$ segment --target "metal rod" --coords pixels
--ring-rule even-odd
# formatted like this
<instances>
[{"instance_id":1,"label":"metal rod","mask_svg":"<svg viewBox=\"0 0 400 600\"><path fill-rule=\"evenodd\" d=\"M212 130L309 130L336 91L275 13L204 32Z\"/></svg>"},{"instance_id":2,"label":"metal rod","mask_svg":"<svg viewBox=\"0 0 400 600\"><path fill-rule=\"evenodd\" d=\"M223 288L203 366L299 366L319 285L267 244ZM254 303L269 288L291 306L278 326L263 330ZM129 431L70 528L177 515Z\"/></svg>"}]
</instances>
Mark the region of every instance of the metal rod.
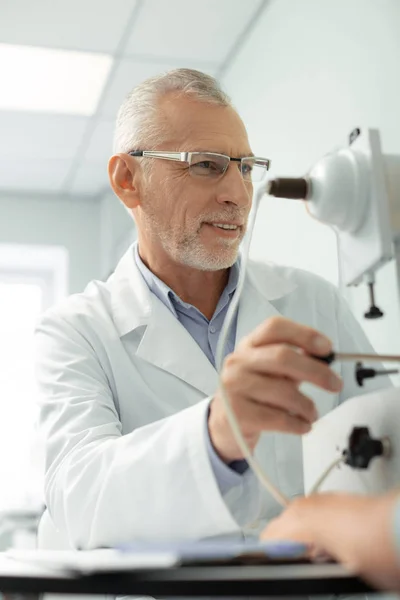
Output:
<instances>
[{"instance_id":1,"label":"metal rod","mask_svg":"<svg viewBox=\"0 0 400 600\"><path fill-rule=\"evenodd\" d=\"M392 355L370 354L344 353L343 352L335 352L335 360L350 361L355 361L362 360L376 362L396 362L400 363L400 355Z\"/></svg>"},{"instance_id":2,"label":"metal rod","mask_svg":"<svg viewBox=\"0 0 400 600\"><path fill-rule=\"evenodd\" d=\"M374 286L374 282L370 282L368 283L370 295L370 300L371 306L375 306Z\"/></svg>"}]
</instances>

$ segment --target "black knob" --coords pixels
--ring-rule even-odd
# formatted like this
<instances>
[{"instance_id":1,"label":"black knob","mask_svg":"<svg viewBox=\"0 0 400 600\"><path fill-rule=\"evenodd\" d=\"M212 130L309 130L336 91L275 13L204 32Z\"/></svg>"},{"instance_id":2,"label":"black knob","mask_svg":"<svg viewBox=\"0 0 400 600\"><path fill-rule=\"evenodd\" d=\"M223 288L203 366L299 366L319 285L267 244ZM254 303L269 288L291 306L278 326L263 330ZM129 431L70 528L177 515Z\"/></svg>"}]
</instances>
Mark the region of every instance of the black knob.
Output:
<instances>
[{"instance_id":1,"label":"black knob","mask_svg":"<svg viewBox=\"0 0 400 600\"><path fill-rule=\"evenodd\" d=\"M354 468L361 469L367 469L372 459L375 457L383 455L385 450L383 442L381 440L372 438L367 427L354 427L350 436L347 450L344 451L345 459L345 463Z\"/></svg>"},{"instance_id":2,"label":"black knob","mask_svg":"<svg viewBox=\"0 0 400 600\"><path fill-rule=\"evenodd\" d=\"M384 316L384 313L376 306L371 306L369 310L365 313L364 312L364 317L367 319L375 319L380 318Z\"/></svg>"},{"instance_id":3,"label":"black knob","mask_svg":"<svg viewBox=\"0 0 400 600\"><path fill-rule=\"evenodd\" d=\"M370 306L369 310L365 313L364 312L364 317L367 319L376 319L380 318L384 316L384 314L375 304L374 284L375 283L372 282L368 283L369 288Z\"/></svg>"}]
</instances>

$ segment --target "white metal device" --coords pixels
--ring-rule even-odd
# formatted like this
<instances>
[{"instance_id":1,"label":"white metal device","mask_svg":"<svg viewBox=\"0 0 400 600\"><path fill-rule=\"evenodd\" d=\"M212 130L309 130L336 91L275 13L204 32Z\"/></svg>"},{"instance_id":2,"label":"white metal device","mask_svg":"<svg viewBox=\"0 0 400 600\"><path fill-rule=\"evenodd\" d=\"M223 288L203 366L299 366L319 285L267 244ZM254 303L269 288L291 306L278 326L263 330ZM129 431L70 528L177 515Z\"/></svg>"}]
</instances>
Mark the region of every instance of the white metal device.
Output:
<instances>
[{"instance_id":1,"label":"white metal device","mask_svg":"<svg viewBox=\"0 0 400 600\"><path fill-rule=\"evenodd\" d=\"M313 167L308 175L312 184L307 204L310 214L319 220L329 224L334 227L338 235L342 278L345 285L353 285L361 282L365 276L371 274L393 257L393 239L390 212L390 202L385 167L385 158L382 153L379 132L373 128L360 133L350 145L328 155L323 158Z\"/></svg>"},{"instance_id":2,"label":"white metal device","mask_svg":"<svg viewBox=\"0 0 400 600\"><path fill-rule=\"evenodd\" d=\"M217 351L217 366L221 370L224 346L243 287L248 251L258 205L265 192L277 197L304 200L308 211L313 217L333 227L338 236L342 278L344 285L356 285L365 280L371 288L371 309L366 318L377 318L384 314L374 305L373 288L375 271L394 257L400 275L400 156L385 156L381 149L379 131L370 128L361 133L357 128L351 133L349 144L326 155L313 166L305 176L298 178L280 178L269 181L266 188L262 186L255 191L253 214L249 224L238 285L221 333ZM361 396L348 401L318 421L303 441L305 493L327 489L357 492L383 492L397 485L400 478L400 388L393 388L373 394ZM374 458L365 471L344 465L341 454L347 447L350 433L354 426L369 427L376 439L387 438L392 454ZM251 467L264 487L284 506L290 501L273 485L248 448L230 405L228 396L221 381L220 386L228 418L237 441ZM337 358L346 354L346 348L337 348Z\"/></svg>"},{"instance_id":3,"label":"white metal device","mask_svg":"<svg viewBox=\"0 0 400 600\"><path fill-rule=\"evenodd\" d=\"M333 226L338 236L342 280L345 285L355 285L365 281L370 282L379 268L393 258L397 261L397 272L400 272L398 245L400 230L400 156L383 154L378 130L368 129L358 134L349 146L327 155L312 168L308 175L310 186L307 204L308 211L316 218ZM400 388L396 388L359 396L349 400L317 422L310 433L303 438L305 493L311 492L322 473L327 473L330 465L335 465L317 489L366 493L377 493L386 491L398 485L400 478ZM356 469L343 463L334 464L348 446L350 434L353 428L367 426L372 436L378 439L387 438L391 449L390 456L375 457L367 469Z\"/></svg>"},{"instance_id":4,"label":"white metal device","mask_svg":"<svg viewBox=\"0 0 400 600\"><path fill-rule=\"evenodd\" d=\"M304 481L305 493L309 494L318 478L348 448L349 437L354 427L368 427L372 437L388 441L388 454L373 458L367 469L356 469L343 463L336 465L319 487L319 491L344 491L354 493L381 493L398 486L400 482L400 388L392 388L350 399L315 423L311 432L303 437Z\"/></svg>"}]
</instances>

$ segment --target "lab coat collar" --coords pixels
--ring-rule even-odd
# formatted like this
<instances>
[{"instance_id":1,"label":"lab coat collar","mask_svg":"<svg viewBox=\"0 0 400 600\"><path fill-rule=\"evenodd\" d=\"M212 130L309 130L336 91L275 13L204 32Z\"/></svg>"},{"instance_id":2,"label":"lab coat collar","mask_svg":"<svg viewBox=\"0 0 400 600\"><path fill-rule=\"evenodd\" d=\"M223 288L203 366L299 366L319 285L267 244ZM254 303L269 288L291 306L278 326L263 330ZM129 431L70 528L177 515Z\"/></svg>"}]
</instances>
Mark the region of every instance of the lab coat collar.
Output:
<instances>
[{"instance_id":1,"label":"lab coat collar","mask_svg":"<svg viewBox=\"0 0 400 600\"><path fill-rule=\"evenodd\" d=\"M276 272L276 267L270 264L265 264L249 261L247 267L247 272L239 303L239 307L236 336L236 343L249 334L261 323L267 319L281 314L272 302L286 296L295 290L297 286L293 280L285 279Z\"/></svg>"},{"instance_id":2,"label":"lab coat collar","mask_svg":"<svg viewBox=\"0 0 400 600\"><path fill-rule=\"evenodd\" d=\"M118 333L121 338L139 327L143 327L143 336L136 352L137 356L178 377L208 395L214 394L218 381L218 373L192 337L168 309L149 289L134 259L135 245L132 245L121 259L115 271L108 281L111 293L111 303L114 322ZM280 313L269 301L278 299L294 290L296 285L278 275L271 266L249 262L246 278L239 307L236 342L249 333L264 320Z\"/></svg>"}]
</instances>

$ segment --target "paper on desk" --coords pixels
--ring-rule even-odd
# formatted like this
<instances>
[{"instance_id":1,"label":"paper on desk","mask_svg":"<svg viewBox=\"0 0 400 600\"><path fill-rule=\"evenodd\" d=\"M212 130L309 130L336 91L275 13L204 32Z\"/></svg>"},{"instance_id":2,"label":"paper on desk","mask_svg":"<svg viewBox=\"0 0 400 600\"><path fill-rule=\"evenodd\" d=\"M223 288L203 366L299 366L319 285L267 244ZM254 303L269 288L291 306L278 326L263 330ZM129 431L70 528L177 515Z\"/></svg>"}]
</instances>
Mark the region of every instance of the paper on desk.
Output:
<instances>
[{"instance_id":1,"label":"paper on desk","mask_svg":"<svg viewBox=\"0 0 400 600\"><path fill-rule=\"evenodd\" d=\"M179 558L175 553L167 551L151 553L147 552L123 553L117 550L106 549L92 551L34 550L10 550L4 553L6 557L19 562L57 571L79 573L85 575L106 572L116 572L149 569L161 569L173 567L179 563Z\"/></svg>"},{"instance_id":2,"label":"paper on desk","mask_svg":"<svg viewBox=\"0 0 400 600\"><path fill-rule=\"evenodd\" d=\"M123 545L118 549L123 553L131 554L140 553L158 553L167 551L175 554L183 564L190 562L202 562L211 560L231 560L236 558L257 555L262 556L271 561L290 559L295 560L307 556L308 546L304 544L285 540L277 541L244 540L236 541L211 538L206 540L190 541L184 541L134 542Z\"/></svg>"},{"instance_id":3,"label":"paper on desk","mask_svg":"<svg viewBox=\"0 0 400 600\"><path fill-rule=\"evenodd\" d=\"M250 541L233 542L214 539L197 541L178 541L138 542L124 545L118 549L109 549L86 551L10 550L4 554L14 560L39 567L64 572L86 574L127 571L149 569L160 569L189 564L204 564L210 562L232 561L237 558L257 555L264 558L269 562L285 560L296 560L305 556L307 551L306 545L288 541L278 541L270 542Z\"/></svg>"}]
</instances>

